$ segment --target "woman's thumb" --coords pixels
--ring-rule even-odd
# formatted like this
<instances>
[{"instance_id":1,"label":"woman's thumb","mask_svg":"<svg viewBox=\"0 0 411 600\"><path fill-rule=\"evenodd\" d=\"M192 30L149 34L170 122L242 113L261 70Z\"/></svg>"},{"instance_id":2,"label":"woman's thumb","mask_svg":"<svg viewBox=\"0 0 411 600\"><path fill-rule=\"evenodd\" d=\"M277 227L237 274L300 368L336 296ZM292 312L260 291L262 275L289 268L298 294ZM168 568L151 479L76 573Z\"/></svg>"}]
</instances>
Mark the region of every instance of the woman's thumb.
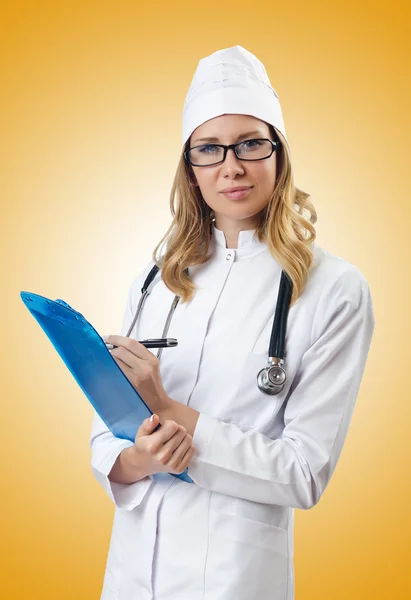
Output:
<instances>
[{"instance_id":1,"label":"woman's thumb","mask_svg":"<svg viewBox=\"0 0 411 600\"><path fill-rule=\"evenodd\" d=\"M156 425L157 425L158 416L157 414L153 414L148 420L150 428L151 428Z\"/></svg>"},{"instance_id":2,"label":"woman's thumb","mask_svg":"<svg viewBox=\"0 0 411 600\"><path fill-rule=\"evenodd\" d=\"M150 418L146 419L145 427L144 428L148 433L152 433L154 429L155 429L159 422L159 418L157 414L153 414Z\"/></svg>"},{"instance_id":3,"label":"woman's thumb","mask_svg":"<svg viewBox=\"0 0 411 600\"><path fill-rule=\"evenodd\" d=\"M145 419L141 424L137 431L136 438L146 435L147 435L151 434L157 425L158 425L159 419L158 415L154 414L149 418Z\"/></svg>"}]
</instances>

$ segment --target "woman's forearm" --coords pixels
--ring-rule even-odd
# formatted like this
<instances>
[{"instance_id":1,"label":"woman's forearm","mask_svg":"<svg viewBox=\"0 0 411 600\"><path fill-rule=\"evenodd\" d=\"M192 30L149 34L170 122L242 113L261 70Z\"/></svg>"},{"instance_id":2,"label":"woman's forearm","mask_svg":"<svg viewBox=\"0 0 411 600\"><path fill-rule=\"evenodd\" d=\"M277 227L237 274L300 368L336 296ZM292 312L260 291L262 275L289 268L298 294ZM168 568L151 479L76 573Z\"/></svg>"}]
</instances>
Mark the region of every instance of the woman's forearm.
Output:
<instances>
[{"instance_id":1,"label":"woman's forearm","mask_svg":"<svg viewBox=\"0 0 411 600\"><path fill-rule=\"evenodd\" d=\"M108 476L109 480L116 483L129 484L139 481L148 475L148 474L145 468L145 464L142 456L138 457L140 461L136 460L137 455L133 447L129 447L122 450L118 456Z\"/></svg>"},{"instance_id":2,"label":"woman's forearm","mask_svg":"<svg viewBox=\"0 0 411 600\"><path fill-rule=\"evenodd\" d=\"M160 423L162 423L166 420L172 420L185 427L187 433L189 433L193 438L194 433L200 414L201 413L196 410L173 399L169 398L168 397L169 403L164 409L160 408L159 410L155 411L158 415L160 419Z\"/></svg>"}]
</instances>

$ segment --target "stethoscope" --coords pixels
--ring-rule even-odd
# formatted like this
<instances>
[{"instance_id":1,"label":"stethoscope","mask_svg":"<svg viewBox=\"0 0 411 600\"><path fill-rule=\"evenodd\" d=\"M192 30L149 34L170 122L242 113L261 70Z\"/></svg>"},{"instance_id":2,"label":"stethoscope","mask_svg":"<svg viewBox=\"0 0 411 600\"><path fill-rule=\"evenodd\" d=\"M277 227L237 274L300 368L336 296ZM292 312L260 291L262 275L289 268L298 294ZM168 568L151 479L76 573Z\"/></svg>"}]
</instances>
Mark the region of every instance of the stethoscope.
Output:
<instances>
[{"instance_id":1,"label":"stethoscope","mask_svg":"<svg viewBox=\"0 0 411 600\"><path fill-rule=\"evenodd\" d=\"M292 291L292 283L287 274L282 271L273 325L270 339L268 361L268 366L260 370L257 375L257 384L259 389L264 393L270 395L275 395L281 392L285 384L286 378L286 372L284 368L284 355L286 331L286 327ZM141 292L142 294L138 304L135 316L126 335L129 336L141 312L149 292L148 288L159 270L158 266L154 265L145 280ZM165 338L169 328L172 316L178 304L180 298L177 294L172 302L161 337ZM160 358L163 348L160 348L157 353L157 358ZM188 268L184 271L188 276Z\"/></svg>"}]
</instances>

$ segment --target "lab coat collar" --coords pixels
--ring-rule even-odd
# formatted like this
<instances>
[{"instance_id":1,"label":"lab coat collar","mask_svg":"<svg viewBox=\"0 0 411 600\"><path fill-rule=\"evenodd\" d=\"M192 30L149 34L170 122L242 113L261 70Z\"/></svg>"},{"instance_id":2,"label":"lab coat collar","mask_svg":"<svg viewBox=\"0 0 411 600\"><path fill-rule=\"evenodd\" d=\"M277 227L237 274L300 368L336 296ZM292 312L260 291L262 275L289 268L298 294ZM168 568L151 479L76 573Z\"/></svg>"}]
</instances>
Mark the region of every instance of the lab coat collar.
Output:
<instances>
[{"instance_id":1,"label":"lab coat collar","mask_svg":"<svg viewBox=\"0 0 411 600\"><path fill-rule=\"evenodd\" d=\"M237 257L243 257L257 254L269 248L265 242L260 242L255 234L256 229L240 230L238 237L238 248L235 249ZM214 220L211 225L211 230L212 238L216 252L225 254L227 251L225 235L223 231L218 229L217 229Z\"/></svg>"}]
</instances>

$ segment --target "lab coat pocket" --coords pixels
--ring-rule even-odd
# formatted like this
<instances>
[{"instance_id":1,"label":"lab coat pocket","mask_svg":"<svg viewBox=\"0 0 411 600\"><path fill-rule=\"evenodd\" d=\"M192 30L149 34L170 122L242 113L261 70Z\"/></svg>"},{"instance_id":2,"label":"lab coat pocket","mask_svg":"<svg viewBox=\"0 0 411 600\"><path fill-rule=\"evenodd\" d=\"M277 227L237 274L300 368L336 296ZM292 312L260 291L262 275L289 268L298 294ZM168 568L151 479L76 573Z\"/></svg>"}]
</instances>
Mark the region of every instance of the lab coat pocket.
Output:
<instances>
[{"instance_id":1,"label":"lab coat pocket","mask_svg":"<svg viewBox=\"0 0 411 600\"><path fill-rule=\"evenodd\" d=\"M260 370L268 366L268 357L267 353L258 353L252 352L246 354L238 363L238 383L236 387L233 404L230 408L230 421L236 424L248 427L252 427L263 424L274 418L285 396L287 386L285 385L282 391L276 395L270 395L266 394L259 389L257 383L257 376Z\"/></svg>"},{"instance_id":2,"label":"lab coat pocket","mask_svg":"<svg viewBox=\"0 0 411 600\"><path fill-rule=\"evenodd\" d=\"M209 542L205 578L205 597L232 598L239 600L249 600L249 598L286 600L287 594L288 566L288 532L278 527L262 522L246 518L239 515L210 510L209 535Z\"/></svg>"}]
</instances>

